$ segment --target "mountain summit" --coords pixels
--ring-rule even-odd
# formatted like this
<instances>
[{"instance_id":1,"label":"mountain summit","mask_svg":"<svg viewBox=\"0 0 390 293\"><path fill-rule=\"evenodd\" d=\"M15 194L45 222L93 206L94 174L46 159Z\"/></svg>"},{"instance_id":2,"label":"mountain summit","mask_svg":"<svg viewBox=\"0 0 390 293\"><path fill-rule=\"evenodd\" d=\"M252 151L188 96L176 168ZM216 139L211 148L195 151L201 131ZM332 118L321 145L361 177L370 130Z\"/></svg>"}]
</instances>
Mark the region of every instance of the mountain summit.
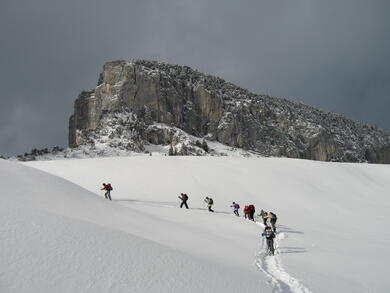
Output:
<instances>
[{"instance_id":1,"label":"mountain summit","mask_svg":"<svg viewBox=\"0 0 390 293\"><path fill-rule=\"evenodd\" d=\"M325 112L310 106L282 99L252 93L220 78L201 73L189 67L143 60L115 61L105 63L96 88L81 93L75 101L74 112L69 121L69 146L73 148L84 146L95 147L102 144L111 148L130 151L144 152L147 145L158 145L169 146L169 154L193 155L213 154L213 149L209 147L208 142L217 142L235 148L240 148L264 156L279 156L327 161L390 163L390 134L378 128L357 122L336 114Z\"/></svg>"}]
</instances>

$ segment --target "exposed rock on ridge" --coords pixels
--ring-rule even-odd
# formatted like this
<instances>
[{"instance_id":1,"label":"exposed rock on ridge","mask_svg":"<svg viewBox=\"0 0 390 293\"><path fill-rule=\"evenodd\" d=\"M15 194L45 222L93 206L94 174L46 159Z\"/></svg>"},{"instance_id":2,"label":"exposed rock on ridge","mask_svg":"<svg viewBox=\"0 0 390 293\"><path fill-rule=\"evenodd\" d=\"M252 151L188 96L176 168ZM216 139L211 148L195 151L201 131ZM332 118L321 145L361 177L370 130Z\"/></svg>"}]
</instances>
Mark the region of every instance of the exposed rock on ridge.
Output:
<instances>
[{"instance_id":1,"label":"exposed rock on ridge","mask_svg":"<svg viewBox=\"0 0 390 293\"><path fill-rule=\"evenodd\" d=\"M135 151L143 151L144 142L176 145L181 143L180 138L170 135L169 127L178 128L191 135L216 141L231 146L254 151L265 156L282 156L327 161L390 163L390 135L383 130L357 122L332 113L328 113L306 105L286 100L252 93L216 77L203 74L188 67L148 61L139 60L130 62L124 61L115 61L104 64L103 71L100 75L97 87L92 90L82 92L76 100L74 112L70 119L69 128L69 147L75 147L92 143L91 138L95 141L110 129L105 122L109 113L127 113L127 117L132 117L131 121L123 122L127 133L134 133L132 137L113 132L109 134L112 147L126 148ZM168 127L156 128L151 126L156 123L163 123Z\"/></svg>"}]
</instances>

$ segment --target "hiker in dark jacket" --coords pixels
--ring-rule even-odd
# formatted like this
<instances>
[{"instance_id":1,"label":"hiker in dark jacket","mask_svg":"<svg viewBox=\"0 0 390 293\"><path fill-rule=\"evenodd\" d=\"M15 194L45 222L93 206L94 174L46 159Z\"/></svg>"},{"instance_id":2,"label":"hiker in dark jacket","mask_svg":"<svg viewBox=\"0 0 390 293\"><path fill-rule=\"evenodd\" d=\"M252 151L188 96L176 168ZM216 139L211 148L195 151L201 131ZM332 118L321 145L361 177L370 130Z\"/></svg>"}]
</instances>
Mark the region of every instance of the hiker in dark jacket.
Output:
<instances>
[{"instance_id":1,"label":"hiker in dark jacket","mask_svg":"<svg viewBox=\"0 0 390 293\"><path fill-rule=\"evenodd\" d=\"M275 214L271 212L269 212L270 220L271 225L274 232L276 232L276 224L277 218L276 214Z\"/></svg>"},{"instance_id":2,"label":"hiker in dark jacket","mask_svg":"<svg viewBox=\"0 0 390 293\"><path fill-rule=\"evenodd\" d=\"M184 193L181 193L179 197L178 195L179 200L180 198L182 202L181 201L180 208L184 207L183 206L183 205L187 208L185 209L189 209L188 204L187 206L188 195Z\"/></svg>"},{"instance_id":3,"label":"hiker in dark jacket","mask_svg":"<svg viewBox=\"0 0 390 293\"><path fill-rule=\"evenodd\" d=\"M266 226L263 233L262 234L263 237L266 237L267 245L267 250L270 255L274 255L274 242L275 234L270 226Z\"/></svg>"},{"instance_id":4,"label":"hiker in dark jacket","mask_svg":"<svg viewBox=\"0 0 390 293\"><path fill-rule=\"evenodd\" d=\"M254 205L249 205L248 209L249 219L250 220L254 221L255 208Z\"/></svg>"},{"instance_id":5,"label":"hiker in dark jacket","mask_svg":"<svg viewBox=\"0 0 390 293\"><path fill-rule=\"evenodd\" d=\"M105 194L105 198L111 200L112 200L111 197L110 193L113 189L110 183L107 184L103 183L103 188L101 188L101 190L105 190L106 191Z\"/></svg>"}]
</instances>

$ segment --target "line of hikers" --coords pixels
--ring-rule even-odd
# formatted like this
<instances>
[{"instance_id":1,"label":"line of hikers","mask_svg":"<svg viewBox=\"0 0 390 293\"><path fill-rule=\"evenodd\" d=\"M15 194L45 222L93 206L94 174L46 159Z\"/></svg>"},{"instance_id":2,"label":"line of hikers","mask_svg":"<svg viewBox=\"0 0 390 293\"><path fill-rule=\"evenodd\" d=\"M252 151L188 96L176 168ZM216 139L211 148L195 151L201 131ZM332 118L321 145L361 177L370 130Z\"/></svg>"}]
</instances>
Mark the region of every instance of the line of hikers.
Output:
<instances>
[{"instance_id":1,"label":"line of hikers","mask_svg":"<svg viewBox=\"0 0 390 293\"><path fill-rule=\"evenodd\" d=\"M271 212L267 212L263 210L262 209L259 215L263 219L263 223L265 226L263 233L261 235L266 238L267 248L268 254L270 255L274 255L275 248L274 247L274 239L276 236L276 225L277 217L275 213ZM270 221L271 226L270 227L267 223L268 218Z\"/></svg>"},{"instance_id":2,"label":"line of hikers","mask_svg":"<svg viewBox=\"0 0 390 293\"><path fill-rule=\"evenodd\" d=\"M262 209L259 215L262 218L265 228L261 235L266 238L267 250L269 255L274 255L274 239L276 236L276 225L277 217L275 213L271 212L267 212ZM250 220L255 221L254 217L255 213L255 206L251 204L252 205L246 205L243 210L244 218ZM182 193L177 197L181 200L180 209L184 206L188 209L189 208L187 202L189 198L187 194ZM206 196L204 200L206 204L209 211L214 212L211 206L215 203L211 197ZM232 208L235 215L239 217L239 212L240 206L237 202L232 202L231 208ZM267 222L270 218L270 227Z\"/></svg>"},{"instance_id":3,"label":"line of hikers","mask_svg":"<svg viewBox=\"0 0 390 293\"><path fill-rule=\"evenodd\" d=\"M262 209L259 215L263 220L263 224L265 225L265 229L261 235L266 238L268 254L274 255L274 241L276 230L276 226L277 216L272 212L267 212ZM255 213L255 206L251 204L252 205L246 205L243 210L244 218L250 220L255 221L254 217ZM111 200L111 192L113 188L110 183L107 184L103 183L103 187L100 189L105 191L105 198ZM187 194L181 193L178 197L181 201L180 207L181 209L184 205L186 209L189 209L187 202L189 198ZM215 212L212 208L214 202L211 197L206 196L204 200L206 204L209 212ZM232 208L235 215L239 217L239 211L240 207L238 203L232 202L231 208ZM266 223L269 218L271 226Z\"/></svg>"},{"instance_id":4,"label":"line of hikers","mask_svg":"<svg viewBox=\"0 0 390 293\"><path fill-rule=\"evenodd\" d=\"M178 198L182 200L181 201L180 207L181 209L184 205L186 208L187 209L189 209L187 202L189 198L187 194L183 193L182 192ZM214 204L213 199L210 197L206 196L204 199L205 204L206 204L208 209L210 212L214 212L213 208L212 210L212 205Z\"/></svg>"}]
</instances>

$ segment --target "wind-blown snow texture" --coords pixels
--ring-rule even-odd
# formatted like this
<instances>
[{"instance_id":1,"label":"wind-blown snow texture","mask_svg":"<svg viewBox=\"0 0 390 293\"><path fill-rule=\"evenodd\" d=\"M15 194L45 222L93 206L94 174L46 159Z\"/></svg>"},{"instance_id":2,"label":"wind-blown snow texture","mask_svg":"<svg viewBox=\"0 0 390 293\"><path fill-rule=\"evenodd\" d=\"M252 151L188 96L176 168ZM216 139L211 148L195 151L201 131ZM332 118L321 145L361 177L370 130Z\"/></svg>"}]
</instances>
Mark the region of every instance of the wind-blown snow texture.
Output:
<instances>
[{"instance_id":1,"label":"wind-blown snow texture","mask_svg":"<svg viewBox=\"0 0 390 293\"><path fill-rule=\"evenodd\" d=\"M94 192L96 197L74 185L49 176L36 187L34 182L45 175L6 162L5 169L13 170L6 180L17 183L16 190L6 189L13 196L5 197L7 209L2 205L2 215L8 224L2 227L9 240L11 231L31 243L29 230L30 216L22 216L32 210L45 215L39 227L41 243L37 240L38 253L44 259L45 241L54 241L66 255L72 248L64 248L58 234L45 234L46 225L52 228L52 221L46 222L46 213L76 221L67 231L78 231L78 239L70 242L82 251L73 259L82 258L91 268L97 266L97 272L69 276L83 289L94 283L94 289L111 288L118 291L129 286L140 288L147 267L162 268L151 271L152 280L147 280L150 292L184 292L222 292L387 292L390 287L388 264L390 260L390 233L386 226L390 219L389 211L390 167L385 165L327 163L292 159L212 157L140 157L31 162L26 164L64 178ZM265 256L260 235L263 226L233 216L229 206L233 200L242 205L254 203L259 213L260 207L278 214L277 254L274 258ZM10 247L22 245L12 242L2 245L2 258L8 258L5 265L28 254L24 246L15 251ZM50 254L44 270L54 276L59 288L70 284L59 277L63 270L55 268L55 258ZM99 187L102 182L110 182L114 187L113 202L105 201ZM177 195L181 192L188 192L191 210L179 210ZM214 198L216 214L208 213L202 205L202 199L207 195ZM97 231L94 237L85 225L90 225L111 233L119 233L124 239L112 236L102 237L107 232ZM9 286L21 283L11 277L20 267L11 267L9 275L3 273L0 278L7 278ZM145 243L147 250L138 249L133 253L134 243ZM28 267L24 272L31 280L37 277ZM105 269L114 271L111 276L104 275ZM131 260L135 265L130 268L126 260ZM157 255L165 255L161 264ZM162 269L168 261L169 271ZM75 266L81 273L86 268ZM82 235L89 232L87 241ZM183 265L183 257L190 263ZM185 278L174 278L175 273ZM56 254L54 245L50 253ZM88 249L84 247L86 240L89 244ZM4 265L1 272L8 271ZM130 249L125 250L127 241Z\"/></svg>"},{"instance_id":2,"label":"wind-blown snow texture","mask_svg":"<svg viewBox=\"0 0 390 293\"><path fill-rule=\"evenodd\" d=\"M85 145L92 147L103 142L108 135L111 140L105 144L112 148L131 151L142 152L145 144L170 145L174 147L181 142L181 137L175 135L175 127L201 140L205 138L233 147L254 151L264 156L279 156L327 161L337 161L390 163L390 134L378 128L354 121L333 113L328 113L310 106L282 99L252 93L220 78L201 73L188 67L141 60L107 62L104 66L96 88L89 91L82 92L76 100L74 113L70 119L69 136L70 147ZM177 150L180 154L203 155L208 153L195 148L194 150ZM165 130L153 127L154 123L165 123ZM117 114L125 115L125 120Z\"/></svg>"}]
</instances>

